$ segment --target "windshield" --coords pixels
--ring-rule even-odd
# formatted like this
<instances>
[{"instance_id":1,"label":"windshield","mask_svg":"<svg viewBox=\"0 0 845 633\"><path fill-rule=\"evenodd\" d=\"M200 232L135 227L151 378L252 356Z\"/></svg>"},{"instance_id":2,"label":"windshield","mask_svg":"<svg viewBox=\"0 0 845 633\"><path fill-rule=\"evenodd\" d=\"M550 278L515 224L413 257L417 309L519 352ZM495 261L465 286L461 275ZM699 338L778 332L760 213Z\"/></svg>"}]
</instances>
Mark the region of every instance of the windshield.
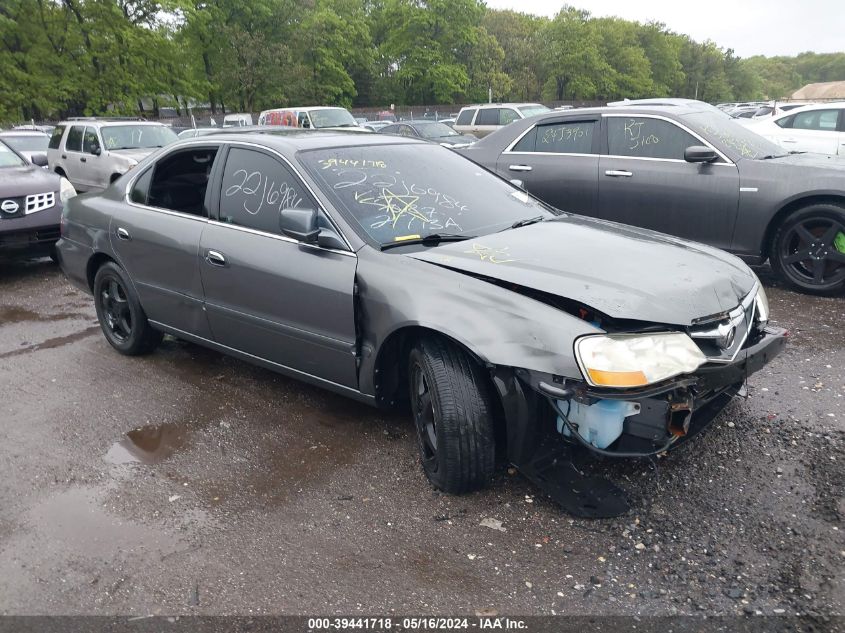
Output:
<instances>
[{"instance_id":1,"label":"windshield","mask_svg":"<svg viewBox=\"0 0 845 633\"><path fill-rule=\"evenodd\" d=\"M309 113L314 128L341 127L358 127L358 126L351 114L346 109L340 108L332 108L328 109L314 110Z\"/></svg>"},{"instance_id":2,"label":"windshield","mask_svg":"<svg viewBox=\"0 0 845 633\"><path fill-rule=\"evenodd\" d=\"M787 153L783 148L730 119L708 111L681 115L682 120L718 148L736 160L741 158L754 159L786 155Z\"/></svg>"},{"instance_id":3,"label":"windshield","mask_svg":"<svg viewBox=\"0 0 845 633\"><path fill-rule=\"evenodd\" d=\"M8 136L3 138L3 141L13 148L19 151L32 152L44 152L48 149L49 137L45 135L27 135L25 136Z\"/></svg>"},{"instance_id":4,"label":"windshield","mask_svg":"<svg viewBox=\"0 0 845 633\"><path fill-rule=\"evenodd\" d=\"M548 107L539 104L537 105L521 106L518 108L522 115L526 118L551 111Z\"/></svg>"},{"instance_id":5,"label":"windshield","mask_svg":"<svg viewBox=\"0 0 845 633\"><path fill-rule=\"evenodd\" d=\"M102 127L101 132L106 149L110 150L133 149L144 149L162 147L176 140L178 136L169 128L158 125L120 125Z\"/></svg>"},{"instance_id":6,"label":"windshield","mask_svg":"<svg viewBox=\"0 0 845 633\"><path fill-rule=\"evenodd\" d=\"M5 167L17 167L26 166L27 164L21 157L14 152L2 141L0 141L0 168Z\"/></svg>"},{"instance_id":7,"label":"windshield","mask_svg":"<svg viewBox=\"0 0 845 633\"><path fill-rule=\"evenodd\" d=\"M432 123L419 123L414 125L422 137L431 139L452 136L456 136L460 135L447 125L440 123L430 122Z\"/></svg>"},{"instance_id":8,"label":"windshield","mask_svg":"<svg viewBox=\"0 0 845 633\"><path fill-rule=\"evenodd\" d=\"M539 216L550 217L559 213L459 155L438 145L404 144L345 147L304 152L300 156L306 168L333 198L336 205L364 238L381 245L439 234L454 234L477 236L508 228L516 221Z\"/></svg>"}]
</instances>

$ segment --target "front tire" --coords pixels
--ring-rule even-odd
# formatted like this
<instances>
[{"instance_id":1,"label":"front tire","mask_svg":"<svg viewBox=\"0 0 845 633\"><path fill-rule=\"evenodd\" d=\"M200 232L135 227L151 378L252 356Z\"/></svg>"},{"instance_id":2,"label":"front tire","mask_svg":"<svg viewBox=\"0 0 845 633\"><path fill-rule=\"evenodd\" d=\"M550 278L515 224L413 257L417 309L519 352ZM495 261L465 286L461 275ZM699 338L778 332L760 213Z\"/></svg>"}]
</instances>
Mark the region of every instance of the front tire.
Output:
<instances>
[{"instance_id":1,"label":"front tire","mask_svg":"<svg viewBox=\"0 0 845 633\"><path fill-rule=\"evenodd\" d=\"M107 262L97 270L94 282L94 295L96 312L100 325L107 340L121 354L133 356L152 352L160 343L164 334L153 329L149 323L126 273L115 262Z\"/></svg>"},{"instance_id":2,"label":"front tire","mask_svg":"<svg viewBox=\"0 0 845 633\"><path fill-rule=\"evenodd\" d=\"M468 492L484 487L492 476L495 463L495 439L493 415L494 408L490 385L480 366L465 351L441 338L428 337L419 341L410 353L409 364L410 399L424 472L434 486L449 493L458 494Z\"/></svg>"},{"instance_id":3,"label":"front tire","mask_svg":"<svg viewBox=\"0 0 845 633\"><path fill-rule=\"evenodd\" d=\"M804 292L823 295L836 293L845 289L845 207L832 203L822 203L807 206L792 213L785 219L774 236L770 253L771 266L779 276L793 287Z\"/></svg>"}]
</instances>

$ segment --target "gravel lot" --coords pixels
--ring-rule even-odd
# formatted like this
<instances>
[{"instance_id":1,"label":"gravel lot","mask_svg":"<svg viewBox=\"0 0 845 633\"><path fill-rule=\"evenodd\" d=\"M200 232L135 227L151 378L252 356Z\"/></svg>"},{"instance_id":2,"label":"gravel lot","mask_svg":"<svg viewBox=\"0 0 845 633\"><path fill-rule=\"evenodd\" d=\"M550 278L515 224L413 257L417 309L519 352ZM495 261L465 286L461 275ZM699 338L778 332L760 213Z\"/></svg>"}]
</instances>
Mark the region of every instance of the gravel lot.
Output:
<instances>
[{"instance_id":1,"label":"gravel lot","mask_svg":"<svg viewBox=\"0 0 845 633\"><path fill-rule=\"evenodd\" d=\"M487 491L458 498L433 491L418 465L411 421L403 415L389 415L186 343L168 339L156 354L138 359L123 358L110 348L97 327L91 298L71 287L48 260L2 264L0 279L0 614L384 614L397 613L670 615L675 614L842 614L845 601L845 299L805 297L777 286L766 269L759 271L769 289L773 321L790 330L790 346L750 382L750 398L732 403L708 432L658 463L602 463L596 467L632 493L633 510L612 521L569 518L518 474L502 471Z\"/></svg>"}]
</instances>

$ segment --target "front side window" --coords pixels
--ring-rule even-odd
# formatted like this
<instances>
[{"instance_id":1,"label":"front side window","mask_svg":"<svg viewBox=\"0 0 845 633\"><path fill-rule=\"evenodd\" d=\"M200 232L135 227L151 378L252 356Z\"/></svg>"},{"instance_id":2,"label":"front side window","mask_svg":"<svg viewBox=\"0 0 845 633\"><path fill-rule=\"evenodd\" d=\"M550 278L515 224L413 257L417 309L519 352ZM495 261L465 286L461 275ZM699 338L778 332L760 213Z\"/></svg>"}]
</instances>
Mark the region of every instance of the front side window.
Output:
<instances>
[{"instance_id":1,"label":"front side window","mask_svg":"<svg viewBox=\"0 0 845 633\"><path fill-rule=\"evenodd\" d=\"M570 154L592 154L593 134L596 123L592 121L574 121L567 122L538 125L525 135L514 147L512 151L521 152L536 152Z\"/></svg>"},{"instance_id":2,"label":"front side window","mask_svg":"<svg viewBox=\"0 0 845 633\"><path fill-rule=\"evenodd\" d=\"M270 233L282 234L280 227L281 211L291 208L316 208L299 179L277 159L260 151L238 148L232 148L229 152L223 177L220 206L220 221Z\"/></svg>"},{"instance_id":3,"label":"front side window","mask_svg":"<svg viewBox=\"0 0 845 633\"><path fill-rule=\"evenodd\" d=\"M684 152L687 147L702 144L697 139L676 125L668 121L643 117L607 117L608 151L609 155L662 159L684 160Z\"/></svg>"},{"instance_id":4,"label":"front side window","mask_svg":"<svg viewBox=\"0 0 845 633\"><path fill-rule=\"evenodd\" d=\"M477 109L463 109L460 113L456 121L455 125L471 125L473 117Z\"/></svg>"},{"instance_id":5,"label":"front side window","mask_svg":"<svg viewBox=\"0 0 845 633\"><path fill-rule=\"evenodd\" d=\"M515 221L539 216L552 217L555 212L523 191L450 150L434 144L398 144L385 146L354 146L301 152L300 159L308 171L360 235L369 242L381 245L438 234L452 234L479 236L510 227Z\"/></svg>"},{"instance_id":6,"label":"front side window","mask_svg":"<svg viewBox=\"0 0 845 633\"><path fill-rule=\"evenodd\" d=\"M84 126L73 125L68 133L65 147L66 151L71 151L80 152L82 149L82 141L84 134Z\"/></svg>"},{"instance_id":7,"label":"front side window","mask_svg":"<svg viewBox=\"0 0 845 633\"><path fill-rule=\"evenodd\" d=\"M475 124L478 125L499 126L499 108L487 108L479 110L479 112Z\"/></svg>"},{"instance_id":8,"label":"front side window","mask_svg":"<svg viewBox=\"0 0 845 633\"><path fill-rule=\"evenodd\" d=\"M86 127L83 138L83 152L93 154L100 149L100 143L96 128L90 127Z\"/></svg>"},{"instance_id":9,"label":"front side window","mask_svg":"<svg viewBox=\"0 0 845 633\"><path fill-rule=\"evenodd\" d=\"M820 131L836 131L839 111L835 110L817 110L798 113L794 116L791 127L794 129L798 129Z\"/></svg>"},{"instance_id":10,"label":"front side window","mask_svg":"<svg viewBox=\"0 0 845 633\"><path fill-rule=\"evenodd\" d=\"M175 152L159 160L152 170L148 170L144 175L153 174L149 186L146 205L207 218L208 213L205 203L208 181L218 148L211 148L194 148ZM135 190L138 189L138 196L143 197L142 183L143 177L138 179L130 198L135 201Z\"/></svg>"},{"instance_id":11,"label":"front side window","mask_svg":"<svg viewBox=\"0 0 845 633\"><path fill-rule=\"evenodd\" d=\"M116 125L101 128L106 150L145 149L163 147L176 140L177 136L171 129L161 125Z\"/></svg>"},{"instance_id":12,"label":"front side window","mask_svg":"<svg viewBox=\"0 0 845 633\"><path fill-rule=\"evenodd\" d=\"M49 149L59 149L60 143L65 130L65 126L60 125L55 127L50 138L49 145Z\"/></svg>"},{"instance_id":13,"label":"front side window","mask_svg":"<svg viewBox=\"0 0 845 633\"><path fill-rule=\"evenodd\" d=\"M510 108L503 108L499 110L499 125L503 126L521 118L516 111Z\"/></svg>"}]
</instances>

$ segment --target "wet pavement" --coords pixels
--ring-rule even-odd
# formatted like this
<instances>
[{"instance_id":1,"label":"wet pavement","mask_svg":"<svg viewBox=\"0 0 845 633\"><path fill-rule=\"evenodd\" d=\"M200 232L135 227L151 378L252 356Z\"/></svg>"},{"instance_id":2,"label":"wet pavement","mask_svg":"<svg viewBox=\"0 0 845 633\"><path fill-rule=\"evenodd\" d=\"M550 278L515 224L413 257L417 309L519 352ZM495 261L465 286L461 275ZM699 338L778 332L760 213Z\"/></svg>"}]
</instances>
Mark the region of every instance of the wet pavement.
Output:
<instances>
[{"instance_id":1,"label":"wet pavement","mask_svg":"<svg viewBox=\"0 0 845 633\"><path fill-rule=\"evenodd\" d=\"M773 322L791 330L786 352L750 381L750 398L732 403L708 432L657 463L602 463L599 468L632 494L633 510L613 520L582 520L565 515L517 473L500 471L487 491L460 497L439 494L427 482L419 466L410 418L381 412L170 337L154 355L128 359L111 350L98 329L91 298L71 287L49 260L2 264L0 276L0 614L322 614L333 613L668 614L685 613L842 614L845 601L845 500L845 298L811 298L778 287L767 270L759 271L769 289Z\"/></svg>"}]
</instances>

